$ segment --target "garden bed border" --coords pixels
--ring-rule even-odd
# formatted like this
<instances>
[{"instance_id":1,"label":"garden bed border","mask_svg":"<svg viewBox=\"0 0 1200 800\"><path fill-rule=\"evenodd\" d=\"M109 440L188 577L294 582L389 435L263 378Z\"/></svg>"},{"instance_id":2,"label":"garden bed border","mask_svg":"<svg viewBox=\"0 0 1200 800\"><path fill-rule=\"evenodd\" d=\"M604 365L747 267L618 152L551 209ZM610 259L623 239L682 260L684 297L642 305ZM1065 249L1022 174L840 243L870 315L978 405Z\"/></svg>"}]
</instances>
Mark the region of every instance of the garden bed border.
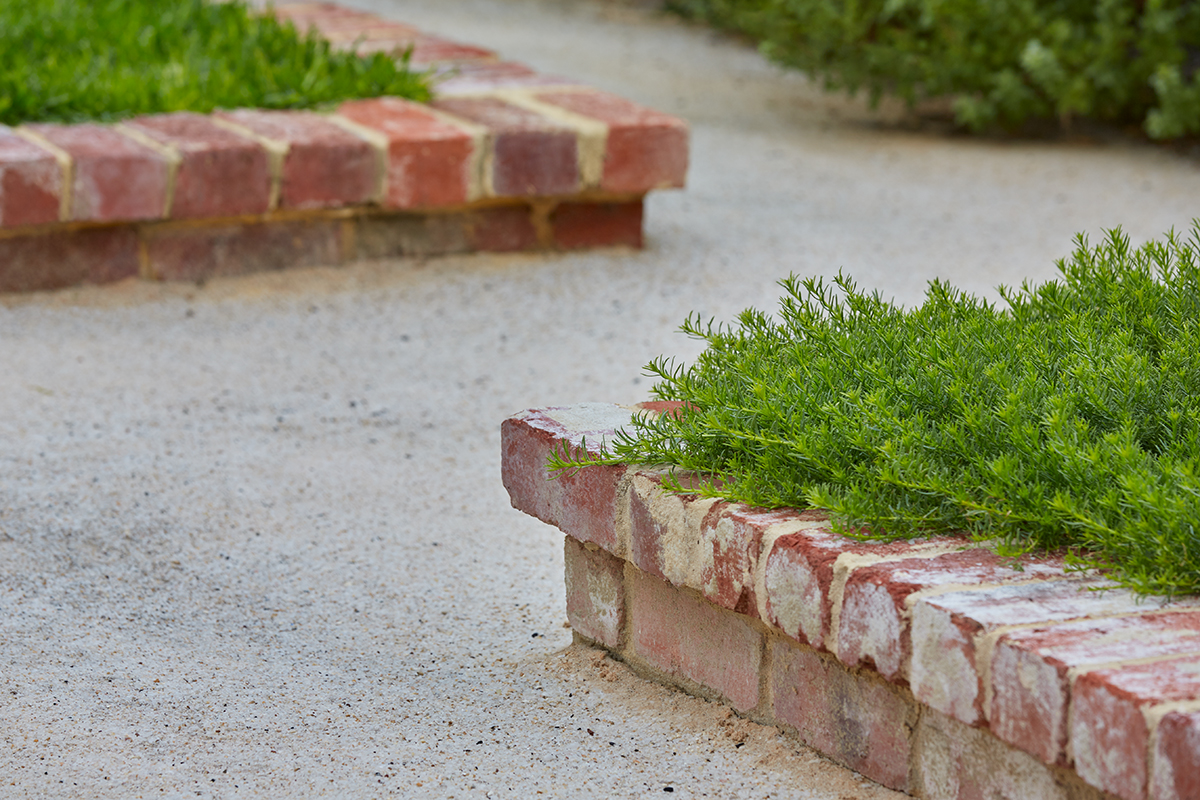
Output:
<instances>
[{"instance_id":1,"label":"garden bed border","mask_svg":"<svg viewBox=\"0 0 1200 800\"><path fill-rule=\"evenodd\" d=\"M836 535L824 515L813 511L769 510L662 489L663 469L633 465L599 465L551 477L546 457L565 448L594 452L636 413L658 413L678 406L654 403L630 407L594 403L521 412L502 424L502 475L514 507L559 527L565 536L567 614L575 633L654 679L724 703L746 717L792 731L804 744L882 784L924 798L969 798L1183 800L1200 796L1200 599L1140 598L1094 574L1065 573L1063 559L1051 555L1012 561L967 538L945 537L887 543L860 541Z\"/></svg>"}]
</instances>

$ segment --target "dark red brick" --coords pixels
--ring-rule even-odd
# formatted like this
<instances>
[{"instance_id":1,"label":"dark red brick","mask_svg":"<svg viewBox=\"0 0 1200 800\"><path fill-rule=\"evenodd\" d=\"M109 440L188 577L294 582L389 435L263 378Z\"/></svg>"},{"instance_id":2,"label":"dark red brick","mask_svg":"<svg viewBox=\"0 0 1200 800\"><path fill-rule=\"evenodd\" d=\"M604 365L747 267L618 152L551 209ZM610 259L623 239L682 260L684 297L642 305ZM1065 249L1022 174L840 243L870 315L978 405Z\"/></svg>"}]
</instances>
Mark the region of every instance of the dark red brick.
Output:
<instances>
[{"instance_id":1,"label":"dark red brick","mask_svg":"<svg viewBox=\"0 0 1200 800\"><path fill-rule=\"evenodd\" d=\"M340 262L342 222L338 220L306 220L243 224L239 223L195 226L161 226L147 232L145 245L151 277L161 280L182 281L202 281L210 278L297 267L332 265Z\"/></svg>"},{"instance_id":2,"label":"dark red brick","mask_svg":"<svg viewBox=\"0 0 1200 800\"><path fill-rule=\"evenodd\" d=\"M18 136L5 126L0 126L0 227L12 227L52 223L60 220L64 181L62 168L53 153Z\"/></svg>"},{"instance_id":3,"label":"dark red brick","mask_svg":"<svg viewBox=\"0 0 1200 800\"><path fill-rule=\"evenodd\" d=\"M526 205L477 210L469 215L471 249L489 252L513 252L537 249L540 244L537 231L533 223L531 209Z\"/></svg>"},{"instance_id":4,"label":"dark red brick","mask_svg":"<svg viewBox=\"0 0 1200 800\"><path fill-rule=\"evenodd\" d=\"M599 202L564 202L559 204L550 215L554 246L564 250L614 246L641 248L643 243L642 230L643 203L640 198L634 201L609 203Z\"/></svg>"},{"instance_id":5,"label":"dark red brick","mask_svg":"<svg viewBox=\"0 0 1200 800\"><path fill-rule=\"evenodd\" d=\"M686 123L679 119L641 106L617 96L599 91L554 91L537 92L537 99L603 122L609 127L601 189L615 192L643 193L652 189L684 186L688 162L688 131Z\"/></svg>"},{"instance_id":6,"label":"dark red brick","mask_svg":"<svg viewBox=\"0 0 1200 800\"><path fill-rule=\"evenodd\" d=\"M71 157L73 165L70 219L81 221L129 221L162 218L166 212L170 165L163 155L110 127L93 124L65 125L29 125L32 130L64 151Z\"/></svg>"},{"instance_id":7,"label":"dark red brick","mask_svg":"<svg viewBox=\"0 0 1200 800\"><path fill-rule=\"evenodd\" d=\"M85 283L103 284L138 275L139 266L138 241L136 231L130 225L68 232L62 231L36 235L0 237L0 292L23 292L54 289Z\"/></svg>"},{"instance_id":8,"label":"dark red brick","mask_svg":"<svg viewBox=\"0 0 1200 800\"><path fill-rule=\"evenodd\" d=\"M258 135L285 145L287 149L281 169L279 207L300 209L327 208L366 203L374 199L382 183L382 157L372 145L314 112L239 110L217 114L222 118L244 127Z\"/></svg>"},{"instance_id":9,"label":"dark red brick","mask_svg":"<svg viewBox=\"0 0 1200 800\"><path fill-rule=\"evenodd\" d=\"M550 196L574 194L579 187L577 132L528 110L491 98L451 98L436 101L434 107L488 128L492 153L492 190L496 196Z\"/></svg>"},{"instance_id":10,"label":"dark red brick","mask_svg":"<svg viewBox=\"0 0 1200 800\"><path fill-rule=\"evenodd\" d=\"M228 217L263 213L268 210L271 190L271 179L266 151L257 143L219 126L206 116L187 112L136 118L127 125L176 151L181 159L177 168L174 193L170 216L175 219Z\"/></svg>"},{"instance_id":11,"label":"dark red brick","mask_svg":"<svg viewBox=\"0 0 1200 800\"><path fill-rule=\"evenodd\" d=\"M463 204L474 197L472 171L476 154L474 137L464 129L444 121L422 105L394 98L380 98L344 103L338 113L352 121L381 133L387 140L387 178L384 202L386 206L405 209L442 207Z\"/></svg>"}]
</instances>

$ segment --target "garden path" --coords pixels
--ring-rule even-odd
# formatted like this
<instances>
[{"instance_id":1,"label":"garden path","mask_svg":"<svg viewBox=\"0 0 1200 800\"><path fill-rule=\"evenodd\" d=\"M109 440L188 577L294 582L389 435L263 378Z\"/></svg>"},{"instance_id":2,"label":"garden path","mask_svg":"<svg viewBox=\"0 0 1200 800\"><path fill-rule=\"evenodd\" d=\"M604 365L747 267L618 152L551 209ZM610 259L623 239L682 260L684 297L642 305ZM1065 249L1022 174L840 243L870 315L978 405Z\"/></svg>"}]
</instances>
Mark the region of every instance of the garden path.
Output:
<instances>
[{"instance_id":1,"label":"garden path","mask_svg":"<svg viewBox=\"0 0 1200 800\"><path fill-rule=\"evenodd\" d=\"M741 43L633 8L572 0L357 0L351 3L587 81L693 122L693 165L688 190L649 198L646 250L408 260L213 281L203 287L133 283L0 299L0 684L0 773L13 783L5 796L262 796L551 797L644 795L833 798L894 797L757 726L725 720L723 708L648 685L571 643L564 622L560 533L511 509L499 480L498 422L520 408L587 400L636 401L649 389L639 367L662 351L690 357L695 346L672 331L691 309L726 320L746 305L773 306L781 274L847 271L905 302L918 300L925 280L941 276L972 290L1049 275L1075 233L1120 223L1138 241L1187 224L1200 205L1198 166L1161 149L1136 144L974 141L891 129L853 102L823 96L799 76L778 72Z\"/></svg>"}]
</instances>

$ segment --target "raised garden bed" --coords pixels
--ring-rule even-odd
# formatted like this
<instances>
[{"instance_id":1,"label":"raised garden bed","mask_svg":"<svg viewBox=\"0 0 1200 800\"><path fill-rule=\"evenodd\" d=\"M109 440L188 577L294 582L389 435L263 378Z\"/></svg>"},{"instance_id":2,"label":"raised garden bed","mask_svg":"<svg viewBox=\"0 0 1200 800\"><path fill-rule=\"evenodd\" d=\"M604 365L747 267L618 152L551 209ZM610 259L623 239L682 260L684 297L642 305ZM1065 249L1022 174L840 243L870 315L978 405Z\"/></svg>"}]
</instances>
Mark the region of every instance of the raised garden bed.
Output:
<instances>
[{"instance_id":1,"label":"raised garden bed","mask_svg":"<svg viewBox=\"0 0 1200 800\"><path fill-rule=\"evenodd\" d=\"M431 105L391 97L342 103L334 112L239 110L205 115L185 112L136 118L119 124L0 126L0 291L27 291L130 278L201 281L210 277L297 266L334 265L390 256L642 245L643 196L652 189L682 186L687 168L688 136L685 122L612 95L505 60L485 49L422 34L414 28L330 4L300 3L275 6L274 13L304 28L314 27L338 47L400 55L411 48L411 64L443 73Z\"/></svg>"},{"instance_id":2,"label":"raised garden bed","mask_svg":"<svg viewBox=\"0 0 1200 800\"><path fill-rule=\"evenodd\" d=\"M564 531L568 618L578 637L608 650L649 677L727 704L749 718L791 730L805 744L886 786L923 798L1102 798L1173 800L1200 797L1200 601L1141 598L1094 575L1064 573L1060 559L1028 556L1018 565L966 539L947 536L885 544L837 536L821 512L766 509L662 490L663 471L634 465L594 465L551 479L546 460L565 446L595 452L636 414L662 410L661 404L626 407L599 403L525 411L502 425L502 475L514 506Z\"/></svg>"}]
</instances>

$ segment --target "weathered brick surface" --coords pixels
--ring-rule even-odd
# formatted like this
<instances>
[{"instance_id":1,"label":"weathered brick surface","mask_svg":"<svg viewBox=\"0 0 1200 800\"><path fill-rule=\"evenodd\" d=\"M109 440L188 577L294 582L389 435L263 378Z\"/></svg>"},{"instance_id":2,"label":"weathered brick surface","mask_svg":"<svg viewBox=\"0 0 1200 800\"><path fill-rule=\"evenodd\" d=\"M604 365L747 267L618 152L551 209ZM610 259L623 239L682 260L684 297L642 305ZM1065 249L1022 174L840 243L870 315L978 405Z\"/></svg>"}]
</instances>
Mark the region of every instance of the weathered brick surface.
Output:
<instances>
[{"instance_id":1,"label":"weathered brick surface","mask_svg":"<svg viewBox=\"0 0 1200 800\"><path fill-rule=\"evenodd\" d=\"M593 545L589 547L567 536L564 551L567 617L574 631L607 647L616 649L621 646L625 620L624 585L624 562Z\"/></svg>"},{"instance_id":2,"label":"weathered brick surface","mask_svg":"<svg viewBox=\"0 0 1200 800\"><path fill-rule=\"evenodd\" d=\"M848 665L869 664L890 680L905 677L903 670L910 651L908 598L919 592L960 584L965 586L1060 576L1062 566L1036 562L1024 565L1022 572L1013 568L1011 559L1001 558L988 550L976 548L922 558L905 559L862 566L850 573L844 587L837 637L837 655ZM923 664L919 670L914 657L913 689L920 700L940 703L939 686L927 686L926 674L940 675L939 664ZM959 660L962 644L954 631L947 629L937 631L947 638L938 640L938 648L951 648L948 652L932 656ZM922 644L929 636L922 627L920 633ZM929 700L917 691L918 685L924 688Z\"/></svg>"},{"instance_id":3,"label":"weathered brick surface","mask_svg":"<svg viewBox=\"0 0 1200 800\"><path fill-rule=\"evenodd\" d=\"M241 126L286 148L279 176L279 207L301 209L326 208L366 203L374 200L382 185L383 153L377 153L371 144L313 112L238 110L219 113L219 117Z\"/></svg>"},{"instance_id":4,"label":"weathered brick surface","mask_svg":"<svg viewBox=\"0 0 1200 800\"><path fill-rule=\"evenodd\" d=\"M63 169L53 153L16 135L10 128L0 125L0 227L11 227L46 224L59 221L64 187Z\"/></svg>"},{"instance_id":5,"label":"weathered brick surface","mask_svg":"<svg viewBox=\"0 0 1200 800\"><path fill-rule=\"evenodd\" d=\"M1200 709L1184 711L1170 711L1162 717L1158 727L1153 756L1150 795L1153 800L1187 800L1191 798L1200 798Z\"/></svg>"},{"instance_id":6,"label":"weathered brick surface","mask_svg":"<svg viewBox=\"0 0 1200 800\"><path fill-rule=\"evenodd\" d=\"M912 606L912 659L908 678L918 699L964 722L974 724L982 721L984 689L982 679L983 665L977 661L977 644L985 633L1007 625L1062 621L1102 615L1136 614L1156 607L1123 590L1093 591L1100 584L1095 581L1061 579L1062 574L1054 560L1028 563L1022 576L1027 580L1050 577L1058 579L1036 583L948 593L922 599Z\"/></svg>"},{"instance_id":7,"label":"weathered brick surface","mask_svg":"<svg viewBox=\"0 0 1200 800\"><path fill-rule=\"evenodd\" d=\"M268 210L272 184L266 151L257 143L219 126L206 116L187 112L136 118L125 125L173 150L179 157L170 216L175 219L214 218L259 214Z\"/></svg>"},{"instance_id":8,"label":"weathered brick surface","mask_svg":"<svg viewBox=\"0 0 1200 800\"><path fill-rule=\"evenodd\" d=\"M459 205L474 197L473 172L477 155L475 138L470 132L437 116L419 104L394 98L345 102L338 110L341 116L382 134L387 143L386 183L384 205L395 208L409 209Z\"/></svg>"},{"instance_id":9,"label":"weathered brick surface","mask_svg":"<svg viewBox=\"0 0 1200 800\"><path fill-rule=\"evenodd\" d=\"M758 706L763 637L744 616L716 607L665 582L632 568L627 578L630 637L630 651L633 656L668 675L684 679L714 692L740 711L747 711Z\"/></svg>"},{"instance_id":10,"label":"weathered brick surface","mask_svg":"<svg viewBox=\"0 0 1200 800\"><path fill-rule=\"evenodd\" d=\"M556 247L567 250L596 247L621 246L639 248L643 245L642 226L643 207L642 199L633 201L608 203L598 202L564 202L558 205L552 213L550 219L553 232L553 242Z\"/></svg>"},{"instance_id":11,"label":"weathered brick surface","mask_svg":"<svg viewBox=\"0 0 1200 800\"><path fill-rule=\"evenodd\" d=\"M112 127L93 124L65 125L29 125L28 128L68 154L72 161L72 181L69 219L79 221L130 221L162 218L166 212L171 164L160 153L135 141Z\"/></svg>"},{"instance_id":12,"label":"weathered brick surface","mask_svg":"<svg viewBox=\"0 0 1200 800\"><path fill-rule=\"evenodd\" d=\"M487 128L491 154L490 193L499 196L550 196L571 194L579 190L578 145L575 131L526 109L492 98L452 98L435 101L434 107Z\"/></svg>"},{"instance_id":13,"label":"weathered brick surface","mask_svg":"<svg viewBox=\"0 0 1200 800\"><path fill-rule=\"evenodd\" d=\"M145 247L151 277L161 280L182 281L198 281L213 277L236 275L292 267L335 265L340 261L342 225L338 220L302 220L285 222L188 226L171 226L155 229L146 235Z\"/></svg>"},{"instance_id":14,"label":"weathered brick surface","mask_svg":"<svg viewBox=\"0 0 1200 800\"><path fill-rule=\"evenodd\" d=\"M913 731L918 715L917 704L881 679L849 672L834 657L779 639L772 639L770 660L771 714L777 720L794 728L807 745L886 786L902 791L908 789L908 773Z\"/></svg>"},{"instance_id":15,"label":"weathered brick surface","mask_svg":"<svg viewBox=\"0 0 1200 800\"><path fill-rule=\"evenodd\" d=\"M798 520L801 516L793 510L767 510L716 501L689 494L674 494L662 488L663 474L652 470L638 470L630 486L630 559L643 571L672 583L697 590L717 605L754 617L759 616L755 577L760 548L764 535L772 526Z\"/></svg>"},{"instance_id":16,"label":"weathered brick surface","mask_svg":"<svg viewBox=\"0 0 1200 800\"><path fill-rule=\"evenodd\" d=\"M568 445L574 452L584 447L593 454L600 442L629 421L631 412L619 406L599 403L526 411L509 418L501 425L502 478L514 507L556 526L569 536L583 542L591 542L620 557L624 556L622 538L617 531L619 508L618 489L626 473L625 466L591 466L566 474L551 475L546 466L548 456Z\"/></svg>"},{"instance_id":17,"label":"weathered brick surface","mask_svg":"<svg viewBox=\"0 0 1200 800\"><path fill-rule=\"evenodd\" d=\"M985 730L973 728L930 709L922 709L916 730L909 792L925 800L1107 800L1101 794L1064 775L1054 772L1029 755L1005 744Z\"/></svg>"},{"instance_id":18,"label":"weathered brick surface","mask_svg":"<svg viewBox=\"0 0 1200 800\"><path fill-rule=\"evenodd\" d=\"M1087 672L1075 681L1072 696L1070 735L1075 767L1080 776L1089 783L1126 800L1141 800L1147 797L1148 781L1147 763L1152 732L1143 711L1149 707L1164 703L1200 699L1200 672L1197 655L1188 656ZM1179 722L1173 722L1173 734Z\"/></svg>"},{"instance_id":19,"label":"weathered brick surface","mask_svg":"<svg viewBox=\"0 0 1200 800\"><path fill-rule=\"evenodd\" d=\"M598 91L546 91L535 94L539 100L600 121L608 126L604 165L601 188L613 192L641 193L658 188L684 186L688 162L688 128L682 120L641 106L614 95Z\"/></svg>"},{"instance_id":20,"label":"weathered brick surface","mask_svg":"<svg viewBox=\"0 0 1200 800\"><path fill-rule=\"evenodd\" d=\"M1066 764L1067 718L1070 689L1069 670L1118 661L1187 653L1200 653L1200 611L1080 620L1048 627L1014 631L1001 637L995 646L990 668L992 695L989 717L992 730L1002 739L1049 763Z\"/></svg>"},{"instance_id":21,"label":"weathered brick surface","mask_svg":"<svg viewBox=\"0 0 1200 800\"><path fill-rule=\"evenodd\" d=\"M805 528L776 538L769 552L765 554L764 577L764 619L793 638L820 649L831 648L830 632L832 608L831 592L839 557L853 557L870 564L874 560L915 555L914 547L931 548L956 548L963 545L963 540L946 537L922 540L916 544L909 542L866 542L835 534L828 524L814 524ZM819 523L827 520L823 512L807 511L800 514L806 522Z\"/></svg>"},{"instance_id":22,"label":"weathered brick surface","mask_svg":"<svg viewBox=\"0 0 1200 800\"><path fill-rule=\"evenodd\" d=\"M53 289L84 283L102 284L138 275L139 266L137 233L130 227L114 227L41 235L0 237L0 292L23 292Z\"/></svg>"}]
</instances>

